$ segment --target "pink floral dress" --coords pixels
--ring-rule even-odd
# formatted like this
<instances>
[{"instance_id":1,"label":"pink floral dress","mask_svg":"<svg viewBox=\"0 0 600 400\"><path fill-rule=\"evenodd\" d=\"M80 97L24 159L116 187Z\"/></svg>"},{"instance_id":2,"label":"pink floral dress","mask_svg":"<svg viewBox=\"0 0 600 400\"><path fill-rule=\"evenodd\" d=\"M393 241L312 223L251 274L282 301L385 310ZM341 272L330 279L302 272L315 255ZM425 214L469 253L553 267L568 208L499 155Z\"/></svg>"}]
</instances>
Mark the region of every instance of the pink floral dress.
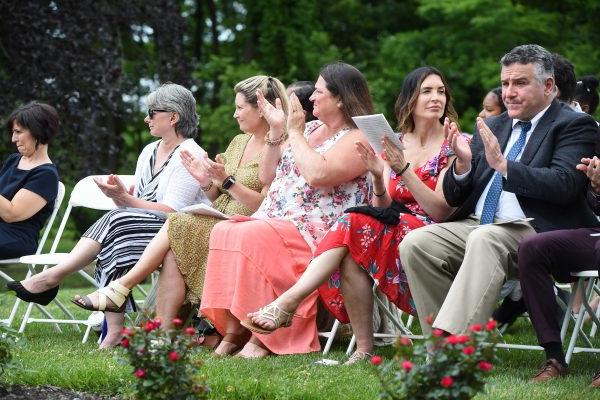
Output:
<instances>
[{"instance_id":1,"label":"pink floral dress","mask_svg":"<svg viewBox=\"0 0 600 400\"><path fill-rule=\"evenodd\" d=\"M349 207L367 204L368 200L369 187L366 175L362 175L349 182L341 185L328 187L312 187L301 174L289 146L282 154L280 162L276 170L276 175L265 199L253 217L288 220L294 224L312 251L335 222L343 210ZM348 128L344 128L313 149L320 154L323 154L348 132ZM323 123L317 120L308 123L305 129L305 136L308 137Z\"/></svg>"},{"instance_id":2,"label":"pink floral dress","mask_svg":"<svg viewBox=\"0 0 600 400\"><path fill-rule=\"evenodd\" d=\"M319 244L315 253L315 257L329 249L346 246L351 256L378 284L379 290L387 296L392 303L405 312L415 315L416 311L409 288L406 276L401 265L398 246L406 234L415 229L433 222L426 214L406 187L401 177L391 171L388 191L393 200L404 203L404 205L415 214L401 213L398 225L387 225L370 216L357 213L344 213L337 221ZM340 290L340 274L338 269L318 291L324 304L341 323L348 323L349 319L344 304L344 300ZM441 170L447 166L449 157L454 155L445 141L438 155L429 160L425 165L414 170L418 177L434 191Z\"/></svg>"}]
</instances>

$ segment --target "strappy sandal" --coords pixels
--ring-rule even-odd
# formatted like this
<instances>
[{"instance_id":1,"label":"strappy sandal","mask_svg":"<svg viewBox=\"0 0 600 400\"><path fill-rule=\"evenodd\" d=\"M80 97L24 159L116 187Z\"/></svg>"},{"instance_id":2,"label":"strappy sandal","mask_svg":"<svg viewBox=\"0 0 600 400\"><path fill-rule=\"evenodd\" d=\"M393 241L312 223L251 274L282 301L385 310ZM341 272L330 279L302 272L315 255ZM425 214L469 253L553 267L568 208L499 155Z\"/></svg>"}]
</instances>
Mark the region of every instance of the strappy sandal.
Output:
<instances>
[{"instance_id":1,"label":"strappy sandal","mask_svg":"<svg viewBox=\"0 0 600 400\"><path fill-rule=\"evenodd\" d=\"M253 332L261 334L269 334L282 327L288 327L292 325L292 320L295 315L294 313L287 312L275 304L272 303L258 310L257 318L265 319L272 322L274 326L271 330L254 323L251 319L247 319L240 321L241 325Z\"/></svg>"},{"instance_id":2,"label":"strappy sandal","mask_svg":"<svg viewBox=\"0 0 600 400\"><path fill-rule=\"evenodd\" d=\"M363 361L365 361L370 360L373 356L372 354L364 352L359 351L355 351L343 365L351 365L359 363Z\"/></svg>"},{"instance_id":3,"label":"strappy sandal","mask_svg":"<svg viewBox=\"0 0 600 400\"><path fill-rule=\"evenodd\" d=\"M217 334L213 334L207 335L202 334L198 335L194 338L194 343L198 346L204 347L212 350L216 349L223 339L222 335Z\"/></svg>"},{"instance_id":4,"label":"strappy sandal","mask_svg":"<svg viewBox=\"0 0 600 400\"><path fill-rule=\"evenodd\" d=\"M77 295L70 301L74 304L84 309L92 311L103 311L120 313L125 310L125 303L130 290L116 281L113 281L107 286L96 291L98 295L98 305L95 307L89 296L82 296ZM111 300L114 305L107 305L107 299Z\"/></svg>"}]
</instances>

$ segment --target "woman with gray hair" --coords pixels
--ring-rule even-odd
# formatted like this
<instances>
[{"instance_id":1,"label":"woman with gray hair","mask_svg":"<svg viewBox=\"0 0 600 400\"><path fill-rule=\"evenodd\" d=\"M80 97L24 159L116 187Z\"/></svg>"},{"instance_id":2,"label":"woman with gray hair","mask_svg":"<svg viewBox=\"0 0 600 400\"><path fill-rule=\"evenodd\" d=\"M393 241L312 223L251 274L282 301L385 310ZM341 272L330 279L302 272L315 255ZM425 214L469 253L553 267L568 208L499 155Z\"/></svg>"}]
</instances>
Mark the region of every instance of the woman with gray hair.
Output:
<instances>
[{"instance_id":1,"label":"woman with gray hair","mask_svg":"<svg viewBox=\"0 0 600 400\"><path fill-rule=\"evenodd\" d=\"M68 275L81 269L96 259L96 279L100 287L110 286L114 290L119 290L117 279L130 270L135 264L148 244L164 224L166 213L177 211L182 208L200 202L211 203L200 188L200 182L193 177L184 166L180 153L185 152L198 158L204 157L205 152L192 138L196 136L198 119L195 99L189 90L177 84L166 83L147 97L148 114L144 120L148 125L151 135L160 139L149 144L143 149L138 159L135 174L135 186L127 189L117 175L109 175L105 181L95 176L95 182L105 195L111 198L119 208L108 212L87 230L66 259L57 265L20 283L16 282L10 287L23 300L46 305L54 299L58 291L58 285ZM125 310L134 312L135 304L130 296L120 309L105 313L109 331L99 347L111 347L119 343ZM92 304L88 304L85 297L73 301L80 306L91 310Z\"/></svg>"}]
</instances>

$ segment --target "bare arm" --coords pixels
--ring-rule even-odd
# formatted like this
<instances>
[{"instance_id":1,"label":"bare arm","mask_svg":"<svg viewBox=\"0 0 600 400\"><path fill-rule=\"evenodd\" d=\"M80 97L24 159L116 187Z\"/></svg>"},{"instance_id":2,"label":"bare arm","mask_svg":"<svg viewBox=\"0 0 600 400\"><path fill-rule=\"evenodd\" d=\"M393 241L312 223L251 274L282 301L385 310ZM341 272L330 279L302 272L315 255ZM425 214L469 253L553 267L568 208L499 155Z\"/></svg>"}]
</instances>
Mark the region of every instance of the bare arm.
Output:
<instances>
[{"instance_id":1,"label":"bare arm","mask_svg":"<svg viewBox=\"0 0 600 400\"><path fill-rule=\"evenodd\" d=\"M287 142L284 137L286 121L286 116L284 112L279 97L275 101L275 107L264 98L262 91L257 90L257 105L269 125L270 129L267 134L266 139L275 142L282 140L283 142L277 145L270 145L265 143L263 153L263 157L259 166L259 179L264 186L269 186L275 177L276 173L276 168L280 160L283 149L287 146Z\"/></svg>"},{"instance_id":2,"label":"bare arm","mask_svg":"<svg viewBox=\"0 0 600 400\"><path fill-rule=\"evenodd\" d=\"M98 186L105 195L113 200L118 207L129 207L172 212L176 210L164 204L140 199L129 193L124 184L116 175L109 175L106 182L104 182L98 177L94 177L94 180Z\"/></svg>"},{"instance_id":3,"label":"bare arm","mask_svg":"<svg viewBox=\"0 0 600 400\"><path fill-rule=\"evenodd\" d=\"M383 162L380 157L376 155L370 145L359 142L355 142L356 149L361 159L370 173L372 180L373 187L372 194L372 205L378 207L386 207L390 205L392 200L387 190L389 182L390 168L388 164Z\"/></svg>"},{"instance_id":4,"label":"bare arm","mask_svg":"<svg viewBox=\"0 0 600 400\"><path fill-rule=\"evenodd\" d=\"M355 148L354 142L358 141L365 140L362 133L356 129L348 133L342 138L330 149L324 154L320 154L310 147L305 137L299 131L293 132L290 129L290 143L296 164L302 175L311 186L320 187L325 187L336 186L347 182L365 173L366 168Z\"/></svg>"},{"instance_id":5,"label":"bare arm","mask_svg":"<svg viewBox=\"0 0 600 400\"><path fill-rule=\"evenodd\" d=\"M11 201L0 195L0 217L4 222L11 223L25 220L31 217L41 210L47 203L45 199L39 195L27 189L22 188L17 192Z\"/></svg>"},{"instance_id":6,"label":"bare arm","mask_svg":"<svg viewBox=\"0 0 600 400\"><path fill-rule=\"evenodd\" d=\"M384 138L384 153L392 169L396 171L405 170L402 174L403 181L407 188L424 211L435 221L441 221L450 215L453 209L447 203L444 196L442 183L445 174L448 169L448 166L441 170L434 190L430 189L415 173L412 168L405 169L406 163L402 150L398 149L390 140ZM449 161L448 165L452 165L453 157Z\"/></svg>"}]
</instances>

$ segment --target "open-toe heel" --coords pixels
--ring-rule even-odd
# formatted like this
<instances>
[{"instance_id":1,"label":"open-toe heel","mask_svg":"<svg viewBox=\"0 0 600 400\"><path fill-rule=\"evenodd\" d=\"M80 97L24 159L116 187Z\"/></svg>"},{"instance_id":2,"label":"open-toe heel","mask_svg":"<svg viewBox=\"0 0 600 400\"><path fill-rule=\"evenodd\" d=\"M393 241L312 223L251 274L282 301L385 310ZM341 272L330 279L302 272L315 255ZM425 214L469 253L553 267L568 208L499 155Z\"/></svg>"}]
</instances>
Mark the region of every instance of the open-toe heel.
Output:
<instances>
[{"instance_id":1,"label":"open-toe heel","mask_svg":"<svg viewBox=\"0 0 600 400\"><path fill-rule=\"evenodd\" d=\"M250 319L245 319L240 322L242 326L253 332L261 334L269 334L280 328L291 326L292 320L295 315L293 312L287 312L275 304L272 303L258 310L258 315L255 317L271 321L273 324L273 328L265 328L255 323Z\"/></svg>"},{"instance_id":2,"label":"open-toe heel","mask_svg":"<svg viewBox=\"0 0 600 400\"><path fill-rule=\"evenodd\" d=\"M48 305L51 301L55 299L59 289L59 286L53 287L42 292L36 293L31 292L23 287L20 281L11 281L7 283L7 288L10 290L15 291L17 297L23 301L36 303L44 306Z\"/></svg>"},{"instance_id":3,"label":"open-toe heel","mask_svg":"<svg viewBox=\"0 0 600 400\"><path fill-rule=\"evenodd\" d=\"M126 299L130 292L130 290L116 281L113 281L107 286L96 291L98 295L98 305L95 306L89 296L82 296L77 295L70 301L74 304L84 309L92 311L103 311L119 313L124 312ZM114 303L111 305L107 305L107 299Z\"/></svg>"}]
</instances>

